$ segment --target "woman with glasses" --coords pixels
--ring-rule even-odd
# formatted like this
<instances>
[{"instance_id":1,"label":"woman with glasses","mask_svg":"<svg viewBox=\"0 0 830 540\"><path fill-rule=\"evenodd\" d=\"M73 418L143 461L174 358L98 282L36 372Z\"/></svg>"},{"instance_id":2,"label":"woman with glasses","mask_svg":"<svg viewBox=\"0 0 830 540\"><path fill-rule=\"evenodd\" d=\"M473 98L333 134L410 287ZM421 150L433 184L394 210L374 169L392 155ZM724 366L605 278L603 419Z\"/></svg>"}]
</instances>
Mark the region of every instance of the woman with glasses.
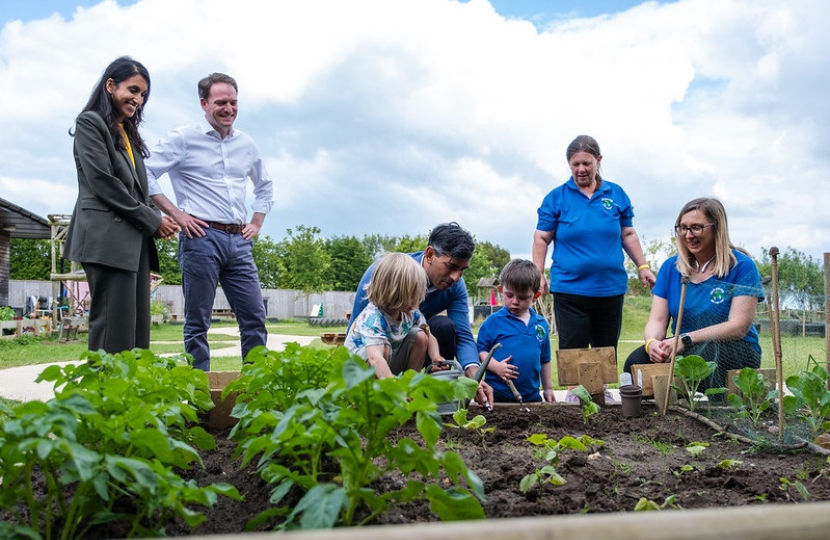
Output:
<instances>
[{"instance_id":1,"label":"woman with glasses","mask_svg":"<svg viewBox=\"0 0 830 540\"><path fill-rule=\"evenodd\" d=\"M715 198L699 198L689 202L681 209L674 228L677 253L661 266L653 292L651 311L644 333L645 343L630 354L623 370L630 373L632 365L666 362L670 360L680 303L683 277L688 276L677 356L696 354L719 365L709 380L703 382L699 389L726 387L726 372L731 369L760 368L761 352L757 332L753 324L757 304L764 299L760 275L754 262L746 252L733 246L729 238L725 207Z\"/></svg>"}]
</instances>

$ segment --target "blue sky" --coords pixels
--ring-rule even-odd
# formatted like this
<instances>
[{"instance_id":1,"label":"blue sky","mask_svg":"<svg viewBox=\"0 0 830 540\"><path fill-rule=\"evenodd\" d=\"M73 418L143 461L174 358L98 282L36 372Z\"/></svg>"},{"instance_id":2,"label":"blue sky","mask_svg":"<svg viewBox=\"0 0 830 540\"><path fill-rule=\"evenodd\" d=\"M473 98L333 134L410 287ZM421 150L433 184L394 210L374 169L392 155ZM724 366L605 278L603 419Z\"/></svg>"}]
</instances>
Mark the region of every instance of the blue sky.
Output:
<instances>
[{"instance_id":1,"label":"blue sky","mask_svg":"<svg viewBox=\"0 0 830 540\"><path fill-rule=\"evenodd\" d=\"M643 3L639 1L619 0L571 1L542 0L492 0L490 3L497 12L507 17L522 18L538 23L545 23L565 15L583 17L591 17L608 13L615 13ZM70 18L78 7L91 7L101 1L79 0L3 0L0 8L1 20L17 19L29 21L47 17L56 12L65 18ZM127 6L134 4L137 0L117 0L118 5Z\"/></svg>"},{"instance_id":2,"label":"blue sky","mask_svg":"<svg viewBox=\"0 0 830 540\"><path fill-rule=\"evenodd\" d=\"M546 193L569 178L563 150L577 134L592 134L602 146L604 178L622 185L634 203L636 228L647 242L667 241L678 210L687 201L698 196L718 196L728 209L732 240L756 256L771 246L792 247L817 258L830 250L830 155L830 104L825 96L830 65L830 32L826 32L830 6L825 0L676 0L669 2L604 1L440 0L235 0L232 4L191 0L69 1L0 0L0 164L0 196L39 215L70 213L78 190L68 131L105 65L118 55L129 54L149 67L153 86L141 133L151 146L172 128L197 121L203 115L194 92L196 80L215 70L233 74L240 83L240 113L236 126L254 136L277 187L277 200L262 232L277 241L298 225L319 227L322 237L373 234L425 234L437 223L456 220L481 239L503 246L515 256L529 257L538 205ZM76 6L84 6L83 16L73 19ZM47 19L56 10L63 19Z\"/></svg>"}]
</instances>

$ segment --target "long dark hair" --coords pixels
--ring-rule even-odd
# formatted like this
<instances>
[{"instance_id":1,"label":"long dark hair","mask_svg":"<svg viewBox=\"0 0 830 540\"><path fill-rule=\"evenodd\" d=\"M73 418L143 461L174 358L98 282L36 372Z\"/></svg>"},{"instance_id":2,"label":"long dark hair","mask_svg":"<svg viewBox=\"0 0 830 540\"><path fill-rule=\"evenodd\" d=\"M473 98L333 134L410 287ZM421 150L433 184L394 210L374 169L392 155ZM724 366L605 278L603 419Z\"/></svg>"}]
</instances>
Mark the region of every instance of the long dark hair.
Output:
<instances>
[{"instance_id":1,"label":"long dark hair","mask_svg":"<svg viewBox=\"0 0 830 540\"><path fill-rule=\"evenodd\" d=\"M112 96L107 92L106 85L107 80L112 79L115 84L119 84L135 75L139 75L144 78L147 84L147 92L142 103L132 117L125 118L122 124L134 151L139 151L144 158L149 157L149 151L138 130L138 126L142 122L144 109L150 94L151 83L148 70L140 63L127 56L121 56L109 64L96 84L82 112L92 111L98 114L103 118L111 133L116 147L120 150L126 149L118 127L112 102Z\"/></svg>"}]
</instances>

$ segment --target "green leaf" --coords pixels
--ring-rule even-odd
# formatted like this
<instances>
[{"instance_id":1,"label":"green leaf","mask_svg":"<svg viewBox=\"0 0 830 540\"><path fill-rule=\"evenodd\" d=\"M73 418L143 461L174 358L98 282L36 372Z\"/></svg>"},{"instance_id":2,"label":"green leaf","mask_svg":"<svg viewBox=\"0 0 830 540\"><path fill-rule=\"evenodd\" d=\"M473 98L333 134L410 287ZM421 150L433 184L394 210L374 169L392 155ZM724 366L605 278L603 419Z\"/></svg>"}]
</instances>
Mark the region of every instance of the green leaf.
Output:
<instances>
[{"instance_id":1,"label":"green leaf","mask_svg":"<svg viewBox=\"0 0 830 540\"><path fill-rule=\"evenodd\" d=\"M301 529L310 529L329 528L334 527L341 510L347 502L346 492L342 488L333 484L318 484L309 490L298 503L291 515L301 515L300 525Z\"/></svg>"},{"instance_id":2,"label":"green leaf","mask_svg":"<svg viewBox=\"0 0 830 540\"><path fill-rule=\"evenodd\" d=\"M427 487L427 497L430 501L430 510L437 514L442 521L450 521L480 519L484 519L485 515L484 511L477 499L469 492L465 490L456 488L451 488L445 491L433 484Z\"/></svg>"}]
</instances>

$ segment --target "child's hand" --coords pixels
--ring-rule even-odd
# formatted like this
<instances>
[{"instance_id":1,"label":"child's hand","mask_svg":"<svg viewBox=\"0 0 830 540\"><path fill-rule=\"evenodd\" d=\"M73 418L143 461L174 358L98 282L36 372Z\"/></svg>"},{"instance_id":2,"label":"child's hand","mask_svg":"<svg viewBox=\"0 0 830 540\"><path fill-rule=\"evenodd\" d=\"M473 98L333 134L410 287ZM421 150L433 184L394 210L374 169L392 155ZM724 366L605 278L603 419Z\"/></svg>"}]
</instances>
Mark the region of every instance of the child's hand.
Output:
<instances>
[{"instance_id":1,"label":"child's hand","mask_svg":"<svg viewBox=\"0 0 830 540\"><path fill-rule=\"evenodd\" d=\"M548 390L543 390L543 398L545 402L554 402L556 401L554 391L551 389L546 389Z\"/></svg>"},{"instance_id":2,"label":"child's hand","mask_svg":"<svg viewBox=\"0 0 830 540\"><path fill-rule=\"evenodd\" d=\"M488 370L493 372L504 380L513 380L517 379L519 373L518 368L510 363L512 359L512 355L506 358L502 361L498 361L494 359L491 360L488 366Z\"/></svg>"}]
</instances>

